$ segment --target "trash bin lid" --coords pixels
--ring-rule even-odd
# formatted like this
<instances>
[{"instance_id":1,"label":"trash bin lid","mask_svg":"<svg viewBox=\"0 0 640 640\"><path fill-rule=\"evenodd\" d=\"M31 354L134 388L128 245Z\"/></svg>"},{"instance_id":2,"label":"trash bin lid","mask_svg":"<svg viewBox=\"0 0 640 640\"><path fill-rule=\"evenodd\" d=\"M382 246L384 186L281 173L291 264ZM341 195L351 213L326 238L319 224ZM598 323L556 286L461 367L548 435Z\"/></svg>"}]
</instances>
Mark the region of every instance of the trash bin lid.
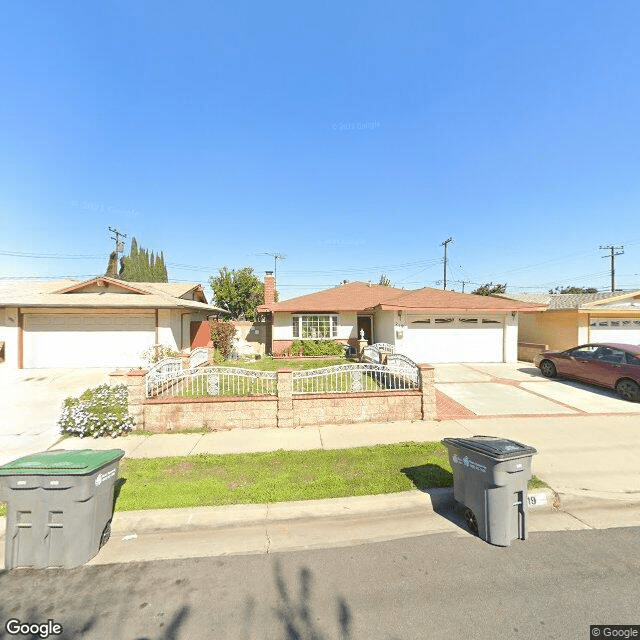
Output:
<instances>
[{"instance_id":1,"label":"trash bin lid","mask_svg":"<svg viewBox=\"0 0 640 640\"><path fill-rule=\"evenodd\" d=\"M535 448L513 440L489 436L474 436L471 438L444 438L442 443L456 445L485 455L498 460L504 460L536 454L538 452Z\"/></svg>"},{"instance_id":2,"label":"trash bin lid","mask_svg":"<svg viewBox=\"0 0 640 640\"><path fill-rule=\"evenodd\" d=\"M96 450L87 449L78 451L60 450L55 450L38 453L23 457L0 467L0 476L17 475L87 475L111 462L121 459L124 455L124 451L120 449L104 450Z\"/></svg>"}]
</instances>

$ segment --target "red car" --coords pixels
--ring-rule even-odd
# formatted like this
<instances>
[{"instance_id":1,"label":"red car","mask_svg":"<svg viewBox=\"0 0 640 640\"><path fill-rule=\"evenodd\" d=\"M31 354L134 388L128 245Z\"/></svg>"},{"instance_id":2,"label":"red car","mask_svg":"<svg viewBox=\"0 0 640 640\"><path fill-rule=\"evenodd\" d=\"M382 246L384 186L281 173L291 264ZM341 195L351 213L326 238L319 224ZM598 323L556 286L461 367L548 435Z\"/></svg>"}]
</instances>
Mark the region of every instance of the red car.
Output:
<instances>
[{"instance_id":1,"label":"red car","mask_svg":"<svg viewBox=\"0 0 640 640\"><path fill-rule=\"evenodd\" d=\"M552 378L558 376L568 377L614 389L623 398L630 401L640 401L640 346L626 344L606 343L596 343L579 346L560 352L545 352L538 355L534 358L534 363L545 377Z\"/></svg>"}]
</instances>

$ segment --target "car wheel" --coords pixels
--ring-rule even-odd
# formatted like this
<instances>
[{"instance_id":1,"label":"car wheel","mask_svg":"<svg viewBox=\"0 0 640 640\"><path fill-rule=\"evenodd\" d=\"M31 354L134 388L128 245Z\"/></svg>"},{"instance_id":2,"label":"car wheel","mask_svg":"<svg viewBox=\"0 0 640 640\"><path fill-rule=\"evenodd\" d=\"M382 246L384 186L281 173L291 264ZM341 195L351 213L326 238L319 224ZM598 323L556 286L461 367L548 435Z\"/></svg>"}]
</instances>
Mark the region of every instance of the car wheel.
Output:
<instances>
[{"instance_id":1,"label":"car wheel","mask_svg":"<svg viewBox=\"0 0 640 640\"><path fill-rule=\"evenodd\" d=\"M640 400L640 387L637 383L632 380L628 379L623 379L617 383L615 388L618 394L624 399L629 401L636 402Z\"/></svg>"},{"instance_id":2,"label":"car wheel","mask_svg":"<svg viewBox=\"0 0 640 640\"><path fill-rule=\"evenodd\" d=\"M549 360L543 360L540 364L540 370L542 375L548 378L553 378L557 376L557 371L554 363Z\"/></svg>"},{"instance_id":3,"label":"car wheel","mask_svg":"<svg viewBox=\"0 0 640 640\"><path fill-rule=\"evenodd\" d=\"M464 513L465 520L468 527L471 532L472 533L477 536L479 532L477 520L473 512L469 508L465 508Z\"/></svg>"}]
</instances>

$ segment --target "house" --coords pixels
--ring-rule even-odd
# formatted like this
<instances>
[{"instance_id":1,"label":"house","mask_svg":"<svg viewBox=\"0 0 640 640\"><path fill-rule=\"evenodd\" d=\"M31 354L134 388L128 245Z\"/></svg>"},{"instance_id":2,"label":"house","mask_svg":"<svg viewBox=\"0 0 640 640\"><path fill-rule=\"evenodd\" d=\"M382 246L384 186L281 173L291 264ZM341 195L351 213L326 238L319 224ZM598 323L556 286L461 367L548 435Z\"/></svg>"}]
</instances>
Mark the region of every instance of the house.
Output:
<instances>
[{"instance_id":1,"label":"house","mask_svg":"<svg viewBox=\"0 0 640 640\"><path fill-rule=\"evenodd\" d=\"M541 310L524 312L520 317L519 332L519 342L544 345L553 350L564 350L575 346L592 342L603 342L640 344L640 291L633 292L602 292L590 294L504 294L500 297L528 303L537 303L545 305Z\"/></svg>"},{"instance_id":2,"label":"house","mask_svg":"<svg viewBox=\"0 0 640 640\"><path fill-rule=\"evenodd\" d=\"M406 355L417 362L435 363L450 362L516 362L517 355L518 316L520 312L538 309L539 305L490 297L426 288L411 291L362 282L353 282L281 302L275 302L275 279L270 271L265 277L265 302L257 311L268 314L271 330L267 347L274 355L286 352L295 340L318 339L330 339L355 346L361 330L369 343L386 343L394 345L396 352Z\"/></svg>"},{"instance_id":3,"label":"house","mask_svg":"<svg viewBox=\"0 0 640 640\"><path fill-rule=\"evenodd\" d=\"M0 282L0 342L4 342L4 362L0 362L0 368L101 367L130 367L144 365L143 352L156 344L166 345L176 350L189 348L202 325L210 315L228 312L208 304L201 285L192 283L132 283L108 277L97 277L89 280L30 281L18 280Z\"/></svg>"}]
</instances>

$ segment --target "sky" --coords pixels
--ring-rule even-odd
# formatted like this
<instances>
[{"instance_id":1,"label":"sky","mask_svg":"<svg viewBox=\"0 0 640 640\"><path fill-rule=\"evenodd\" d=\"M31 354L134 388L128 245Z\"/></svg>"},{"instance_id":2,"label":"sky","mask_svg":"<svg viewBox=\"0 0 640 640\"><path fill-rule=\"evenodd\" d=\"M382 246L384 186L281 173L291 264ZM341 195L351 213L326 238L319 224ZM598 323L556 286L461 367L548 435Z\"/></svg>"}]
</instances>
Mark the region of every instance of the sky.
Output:
<instances>
[{"instance_id":1,"label":"sky","mask_svg":"<svg viewBox=\"0 0 640 640\"><path fill-rule=\"evenodd\" d=\"M570 285L610 290L610 246L616 247L616 288L640 290L640 3L636 0L453 1L284 3L105 0L99 3L31 1L4 4L0 22L0 278L87 278L104 273L114 243L111 226L147 249L164 253L170 280L206 283L222 268L252 267L260 277L277 263L277 286L281 300L354 280L377 282L383 273L399 288L444 287L444 242L447 238L447 289L469 292L483 283L506 283L508 292L541 292Z\"/></svg>"}]
</instances>

